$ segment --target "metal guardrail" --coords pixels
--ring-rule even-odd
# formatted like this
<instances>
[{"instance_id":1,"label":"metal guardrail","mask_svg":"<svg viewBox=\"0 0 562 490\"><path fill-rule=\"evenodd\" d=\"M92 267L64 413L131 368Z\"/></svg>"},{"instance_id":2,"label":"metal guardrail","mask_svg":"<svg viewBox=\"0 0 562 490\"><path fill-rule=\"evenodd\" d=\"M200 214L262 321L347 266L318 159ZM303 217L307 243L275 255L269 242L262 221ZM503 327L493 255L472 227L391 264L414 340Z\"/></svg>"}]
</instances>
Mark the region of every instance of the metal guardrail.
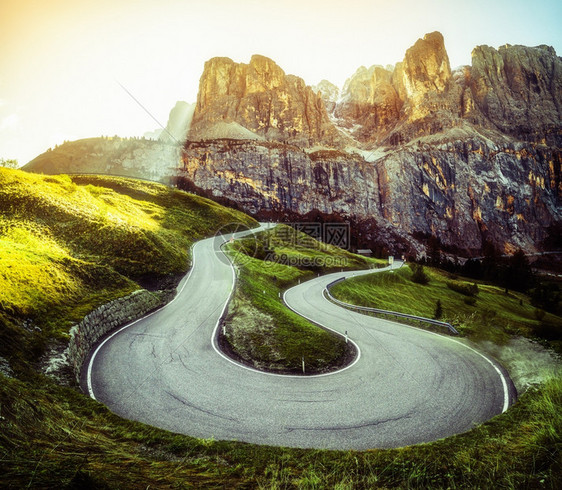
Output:
<instances>
[{"instance_id":1,"label":"metal guardrail","mask_svg":"<svg viewBox=\"0 0 562 490\"><path fill-rule=\"evenodd\" d=\"M334 298L330 292L330 288L346 279L344 276L328 284L325 289L325 292L329 300L345 308L350 309L391 316L404 318L427 323L438 326L447 328L451 334L456 335L460 333L449 323L443 322L436 320L398 312L349 304Z\"/></svg>"}]
</instances>

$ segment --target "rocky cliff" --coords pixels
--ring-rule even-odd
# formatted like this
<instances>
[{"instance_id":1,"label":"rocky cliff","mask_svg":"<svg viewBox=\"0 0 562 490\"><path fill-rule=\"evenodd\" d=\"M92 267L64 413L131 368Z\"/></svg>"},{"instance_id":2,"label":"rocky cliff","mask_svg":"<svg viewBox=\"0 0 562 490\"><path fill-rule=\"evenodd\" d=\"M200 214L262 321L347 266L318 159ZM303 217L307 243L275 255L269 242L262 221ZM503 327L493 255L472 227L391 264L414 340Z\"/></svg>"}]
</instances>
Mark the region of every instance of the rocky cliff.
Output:
<instances>
[{"instance_id":1,"label":"rocky cliff","mask_svg":"<svg viewBox=\"0 0 562 490\"><path fill-rule=\"evenodd\" d=\"M350 146L370 149L373 145L394 146L405 144L417 138L439 133L457 127L474 126L473 136L480 133L480 128L496 132L491 139L496 140L505 135L526 141L560 146L562 142L562 61L551 47L502 46L498 50L485 46L477 46L472 53L472 65L452 71L442 35L435 31L418 40L395 66L360 67L347 81L341 91L325 79L314 87L307 86L302 79L287 74L270 59L255 55L248 64L236 63L228 58L213 58L207 62L201 78L197 103L188 139L197 140L220 138L251 139L284 142L302 147L321 145L343 149Z\"/></svg>"},{"instance_id":2,"label":"rocky cliff","mask_svg":"<svg viewBox=\"0 0 562 490\"><path fill-rule=\"evenodd\" d=\"M369 68L360 67L352 77L348 79L342 90L342 98L335 106L333 112L336 119L336 123L347 130L351 136L360 142L365 142L372 139L372 135L384 132L398 122L403 102L400 98L393 82L393 73L381 66L373 66Z\"/></svg>"},{"instance_id":3,"label":"rocky cliff","mask_svg":"<svg viewBox=\"0 0 562 490\"><path fill-rule=\"evenodd\" d=\"M479 46L472 52L472 66L467 73L468 117L474 111L478 111L496 128L505 133L526 141L536 141L562 146L562 59L557 56L553 48L542 45L535 48L505 45L497 50L487 46ZM477 115L473 119L478 123L486 123Z\"/></svg>"},{"instance_id":4,"label":"rocky cliff","mask_svg":"<svg viewBox=\"0 0 562 490\"><path fill-rule=\"evenodd\" d=\"M316 85L312 87L313 91L320 95L328 112L328 113L332 113L336 106L339 99L340 94L340 90L337 86L330 82L324 79L322 80Z\"/></svg>"},{"instance_id":5,"label":"rocky cliff","mask_svg":"<svg viewBox=\"0 0 562 490\"><path fill-rule=\"evenodd\" d=\"M198 135L202 135L216 118L234 121L266 139L293 145L227 140L186 144L181 175L218 197L230 198L252 213L291 211L302 215L316 211L349 217L356 223L365 223L388 239L399 237L414 243L419 237L438 236L444 244L469 251L479 250L486 239L508 252L520 247L534 251L547 236L549 227L562 220L561 152L559 147L561 131L562 62L550 47L505 46L497 50L482 45L473 51L473 64L452 71L442 35L435 31L418 40L395 66L360 67L341 90L325 80L312 89L316 94L313 125L300 127L299 137L291 138L278 128L293 127L296 115L310 112L304 101L310 99L310 89L288 92L286 74L269 60L257 56L249 65L260 65L258 81L246 82L250 67L222 59L211 60L202 77L198 105L199 116ZM329 138L318 130L318 120L322 128L337 127L348 139ZM307 151L312 142L333 146L332 150ZM271 115L275 114L276 130L272 130Z\"/></svg>"},{"instance_id":6,"label":"rocky cliff","mask_svg":"<svg viewBox=\"0 0 562 490\"><path fill-rule=\"evenodd\" d=\"M202 143L190 142L186 144L181 174L203 189L209 189L214 196L233 199L249 212L258 214L268 210L273 215L289 210L302 215L315 211L349 217L359 226L367 222L375 225L373 233L365 238L364 243L401 238L403 242L413 243L420 237L438 236L444 245L475 252L481 248L484 240L493 242L509 253L519 247L533 251L547 236L549 227L560 218L562 153L544 146L518 143L499 146L484 137L462 138L451 141L453 134L446 139L429 143L407 145L381 155L375 161L367 162L360 156L334 150L322 150L309 153L295 146L226 140Z\"/></svg>"},{"instance_id":7,"label":"rocky cliff","mask_svg":"<svg viewBox=\"0 0 562 490\"><path fill-rule=\"evenodd\" d=\"M406 52L403 60L394 66L383 67L376 65L369 68L361 67L346 82L342 91L342 96L334 108L335 123L348 129L352 137L360 143L398 144L407 142L418 136L435 133L455 125L460 114L461 90L454 82L447 53L445 48L443 36L436 31L421 38Z\"/></svg>"},{"instance_id":8,"label":"rocky cliff","mask_svg":"<svg viewBox=\"0 0 562 490\"><path fill-rule=\"evenodd\" d=\"M243 139L264 139L270 141L279 141L302 146L312 146L319 143L334 144L340 137L338 131L330 121L321 97L300 78L292 75L286 75L282 69L271 60L263 56L253 55L249 64L237 63L228 58L213 58L206 63L200 81L196 107L188 139L197 140L224 137Z\"/></svg>"},{"instance_id":9,"label":"rocky cliff","mask_svg":"<svg viewBox=\"0 0 562 490\"><path fill-rule=\"evenodd\" d=\"M334 108L336 123L352 129L352 135L361 143L373 143L387 145L401 145L416 138L438 133L451 128L471 124L478 128L482 127L526 141L539 142L560 146L562 139L562 61L552 48L546 46L530 47L505 45L498 50L485 46L476 47L472 54L472 66L461 67L452 73L442 34L434 32L417 41L406 53L404 59L391 69L374 66L369 69L361 68L345 83L341 100Z\"/></svg>"}]
</instances>

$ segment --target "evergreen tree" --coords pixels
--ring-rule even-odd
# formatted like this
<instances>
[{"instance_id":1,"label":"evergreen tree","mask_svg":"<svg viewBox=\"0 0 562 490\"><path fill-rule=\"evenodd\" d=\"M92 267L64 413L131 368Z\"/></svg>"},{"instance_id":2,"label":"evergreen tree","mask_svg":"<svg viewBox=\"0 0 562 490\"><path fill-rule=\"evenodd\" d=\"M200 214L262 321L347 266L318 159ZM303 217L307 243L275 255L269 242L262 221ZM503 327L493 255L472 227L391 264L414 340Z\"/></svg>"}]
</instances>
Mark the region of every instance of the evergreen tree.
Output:
<instances>
[{"instance_id":1,"label":"evergreen tree","mask_svg":"<svg viewBox=\"0 0 562 490\"><path fill-rule=\"evenodd\" d=\"M412 281L416 283L424 285L428 283L429 282L429 278L426 274L424 270L423 265L419 264L414 264L410 267L412 267Z\"/></svg>"},{"instance_id":2,"label":"evergreen tree","mask_svg":"<svg viewBox=\"0 0 562 490\"><path fill-rule=\"evenodd\" d=\"M437 267L441 264L441 244L440 239L432 235L429 240L429 245L428 243L429 251L429 260L431 265Z\"/></svg>"},{"instance_id":3,"label":"evergreen tree","mask_svg":"<svg viewBox=\"0 0 562 490\"><path fill-rule=\"evenodd\" d=\"M514 290L524 292L533 286L534 278L529 262L524 252L520 248L514 255L509 258L506 265L502 268L501 281L507 292L511 289Z\"/></svg>"},{"instance_id":4,"label":"evergreen tree","mask_svg":"<svg viewBox=\"0 0 562 490\"><path fill-rule=\"evenodd\" d=\"M439 319L441 318L443 314L443 310L442 305L440 299L438 299L436 305L436 307L434 313L434 319L438 320Z\"/></svg>"}]
</instances>

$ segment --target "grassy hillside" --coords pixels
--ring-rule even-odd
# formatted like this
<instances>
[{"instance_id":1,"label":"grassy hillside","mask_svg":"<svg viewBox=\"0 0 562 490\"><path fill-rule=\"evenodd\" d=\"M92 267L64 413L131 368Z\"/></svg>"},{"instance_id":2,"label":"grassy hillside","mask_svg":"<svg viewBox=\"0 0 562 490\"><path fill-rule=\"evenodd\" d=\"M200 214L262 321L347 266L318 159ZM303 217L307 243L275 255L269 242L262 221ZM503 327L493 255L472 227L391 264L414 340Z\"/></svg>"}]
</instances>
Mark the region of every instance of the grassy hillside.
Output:
<instances>
[{"instance_id":1,"label":"grassy hillside","mask_svg":"<svg viewBox=\"0 0 562 490\"><path fill-rule=\"evenodd\" d=\"M172 287L189 265L189 248L193 241L213 233L218 227L234 222L255 223L252 219L241 213L224 208L211 201L168 188L162 185L126 179L91 176L66 176L48 177L0 168L0 355L9 359L11 364L23 368L37 357L48 340L55 338L64 339L70 326L99 305L143 287L154 289Z\"/></svg>"},{"instance_id":2,"label":"grassy hillside","mask_svg":"<svg viewBox=\"0 0 562 490\"><path fill-rule=\"evenodd\" d=\"M413 272L408 266L394 271L363 276L344 281L334 286L331 291L336 298L349 303L433 318L438 300L442 303L442 320L452 322L461 333L474 340L489 340L495 343L505 342L513 335L532 337L548 331L556 338L562 339L562 318L548 313L537 314L536 308L531 305L529 299L525 294L514 292L506 294L503 288L483 283L456 277L437 269L425 268L429 281L426 285L412 281ZM474 294L470 294L471 285Z\"/></svg>"}]
</instances>

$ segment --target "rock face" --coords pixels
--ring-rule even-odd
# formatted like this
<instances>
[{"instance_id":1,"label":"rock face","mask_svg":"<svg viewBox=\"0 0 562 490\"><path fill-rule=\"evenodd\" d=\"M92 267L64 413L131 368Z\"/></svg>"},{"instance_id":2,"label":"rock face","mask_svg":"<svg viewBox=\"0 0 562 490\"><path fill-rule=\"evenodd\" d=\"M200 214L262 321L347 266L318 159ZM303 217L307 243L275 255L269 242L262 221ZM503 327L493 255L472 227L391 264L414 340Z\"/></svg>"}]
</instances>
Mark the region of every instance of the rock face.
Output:
<instances>
[{"instance_id":1,"label":"rock face","mask_svg":"<svg viewBox=\"0 0 562 490\"><path fill-rule=\"evenodd\" d=\"M240 128L240 139L247 139L249 133L270 141L281 141L306 147L318 144L334 144L339 138L338 131L330 121L321 97L299 77L285 74L283 70L271 60L263 56L253 55L249 64L236 63L228 58L213 58L206 63L200 82L198 98L188 139L198 140L221 137L237 137L232 128ZM230 128L230 134L220 134L222 128Z\"/></svg>"},{"instance_id":2,"label":"rock face","mask_svg":"<svg viewBox=\"0 0 562 490\"><path fill-rule=\"evenodd\" d=\"M542 45L535 48L505 45L497 50L487 46L479 46L472 52L472 68L470 72L469 87L475 107L500 131L528 141L541 141L560 146L562 142L561 126L562 114L562 59L557 56L553 48Z\"/></svg>"},{"instance_id":3,"label":"rock face","mask_svg":"<svg viewBox=\"0 0 562 490\"><path fill-rule=\"evenodd\" d=\"M413 103L421 101L426 94L430 92L442 93L447 89L451 78L451 70L448 56L445 49L443 36L438 32L425 35L423 39L419 39L412 47L407 50L405 56L401 69L402 75L401 79L397 79L397 84L402 83L403 85L406 97Z\"/></svg>"},{"instance_id":4,"label":"rock face","mask_svg":"<svg viewBox=\"0 0 562 490\"><path fill-rule=\"evenodd\" d=\"M335 108L338 101L340 95L340 91L338 87L332 83L326 80L323 80L316 85L312 87L314 92L318 93L321 97L329 114L333 112Z\"/></svg>"},{"instance_id":5,"label":"rock face","mask_svg":"<svg viewBox=\"0 0 562 490\"><path fill-rule=\"evenodd\" d=\"M352 77L346 81L342 93L342 99L336 106L334 112L337 121L350 132L351 136L361 142L368 141L374 133L384 132L398 122L403 102L399 97L392 78L392 72L380 66L373 66L369 68L360 67Z\"/></svg>"},{"instance_id":6,"label":"rock face","mask_svg":"<svg viewBox=\"0 0 562 490\"><path fill-rule=\"evenodd\" d=\"M302 215L314 209L324 213L380 215L378 195L378 179L376 167L366 162L359 155L352 155L336 150L324 150L308 153L296 146L267 142L259 143L224 139L211 142L188 142L185 147L184 160L181 175L190 179L199 187L212 190L213 195L217 197L236 196L236 201L249 212L257 213L261 210L281 211L289 210ZM243 167L238 162L244 162Z\"/></svg>"},{"instance_id":7,"label":"rock face","mask_svg":"<svg viewBox=\"0 0 562 490\"><path fill-rule=\"evenodd\" d=\"M416 137L435 133L458 124L462 90L454 84L448 56L445 48L443 36L436 31L421 38L407 51L403 60L395 65L385 68L375 65L368 69L361 67L345 84L341 101L336 107L334 112L338 123L351 130L351 135L361 143L379 143L396 145L407 142Z\"/></svg>"},{"instance_id":8,"label":"rock face","mask_svg":"<svg viewBox=\"0 0 562 490\"><path fill-rule=\"evenodd\" d=\"M334 150L308 153L295 146L225 140L204 143L188 142L185 147L184 164L180 173L202 188L211 190L214 196L234 199L246 210L253 213L289 210L302 215L314 211L351 217L357 223L374 220L379 230L388 230L412 243L416 236L439 236L443 244L467 251L478 251L485 240L492 241L508 253L519 247L532 251L547 235L547 228L560 218L562 153L540 145L511 144L499 147L482 137L428 145L408 145L395 152L390 152L373 162L367 162L360 156Z\"/></svg>"},{"instance_id":9,"label":"rock face","mask_svg":"<svg viewBox=\"0 0 562 490\"><path fill-rule=\"evenodd\" d=\"M551 47L502 46L499 50L485 46L475 47L472 56L472 66L463 67L452 73L442 34L434 32L417 41L406 53L404 59L391 71L375 66L369 69L361 68L346 82L342 96L334 111L338 123L352 130L352 134L359 142L396 145L452 128L469 124L494 130L527 141L558 145L562 145L562 61Z\"/></svg>"}]
</instances>

